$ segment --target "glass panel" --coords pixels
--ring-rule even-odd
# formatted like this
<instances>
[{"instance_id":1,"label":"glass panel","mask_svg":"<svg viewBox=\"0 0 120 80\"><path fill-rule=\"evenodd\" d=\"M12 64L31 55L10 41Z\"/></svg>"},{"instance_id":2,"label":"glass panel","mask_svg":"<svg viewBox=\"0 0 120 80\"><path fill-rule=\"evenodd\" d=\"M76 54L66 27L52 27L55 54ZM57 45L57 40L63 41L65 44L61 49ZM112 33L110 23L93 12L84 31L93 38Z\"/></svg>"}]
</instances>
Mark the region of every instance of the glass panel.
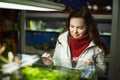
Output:
<instances>
[{"instance_id":1,"label":"glass panel","mask_svg":"<svg viewBox=\"0 0 120 80\"><path fill-rule=\"evenodd\" d=\"M53 51L55 47L57 39L60 33L60 31L61 33L65 24L65 19L61 18L27 18L26 23L26 34L25 38L26 46L26 50L25 48L26 53L39 53L41 54L45 52L52 53L53 53Z\"/></svg>"}]
</instances>

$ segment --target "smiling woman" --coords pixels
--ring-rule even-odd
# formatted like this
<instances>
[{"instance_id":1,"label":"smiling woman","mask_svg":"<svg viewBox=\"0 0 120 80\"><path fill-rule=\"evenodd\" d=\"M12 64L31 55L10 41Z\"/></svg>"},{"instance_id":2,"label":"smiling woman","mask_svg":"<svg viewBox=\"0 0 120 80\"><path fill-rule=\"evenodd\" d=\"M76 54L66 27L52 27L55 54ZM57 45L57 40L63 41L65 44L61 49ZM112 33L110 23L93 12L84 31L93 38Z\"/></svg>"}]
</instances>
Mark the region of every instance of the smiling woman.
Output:
<instances>
[{"instance_id":1,"label":"smiling woman","mask_svg":"<svg viewBox=\"0 0 120 80\"><path fill-rule=\"evenodd\" d=\"M46 0L31 0L33 1L29 0L1 0L0 3L0 8L16 9L25 10L41 11L59 11L64 10L65 6L62 4L56 3Z\"/></svg>"},{"instance_id":2,"label":"smiling woman","mask_svg":"<svg viewBox=\"0 0 120 80\"><path fill-rule=\"evenodd\" d=\"M75 10L69 14L67 22L63 33L60 34L57 40L57 41L54 52L53 56L49 55L49 53L44 53L42 56L43 63L46 65L51 65L64 67L72 69L82 69L86 67L84 66L89 66L93 65L95 69L97 77L98 76L100 76L104 75L105 69L106 71L106 66L104 62L104 56L106 53L106 46L101 38L96 25L95 21L92 16L88 9L84 8L80 8L80 9ZM96 80L95 78L94 80Z\"/></svg>"}]
</instances>

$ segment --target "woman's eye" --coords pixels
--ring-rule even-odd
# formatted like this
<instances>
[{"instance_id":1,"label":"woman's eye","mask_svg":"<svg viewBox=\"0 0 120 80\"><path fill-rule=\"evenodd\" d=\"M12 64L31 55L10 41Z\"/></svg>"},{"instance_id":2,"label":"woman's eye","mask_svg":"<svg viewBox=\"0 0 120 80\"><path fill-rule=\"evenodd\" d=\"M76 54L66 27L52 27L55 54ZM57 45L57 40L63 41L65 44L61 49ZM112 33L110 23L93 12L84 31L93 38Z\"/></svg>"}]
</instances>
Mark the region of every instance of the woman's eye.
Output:
<instances>
[{"instance_id":1,"label":"woman's eye","mask_svg":"<svg viewBox=\"0 0 120 80\"><path fill-rule=\"evenodd\" d=\"M84 27L79 27L79 29L84 29Z\"/></svg>"},{"instance_id":2,"label":"woman's eye","mask_svg":"<svg viewBox=\"0 0 120 80\"><path fill-rule=\"evenodd\" d=\"M75 27L71 25L70 27L73 28Z\"/></svg>"}]
</instances>

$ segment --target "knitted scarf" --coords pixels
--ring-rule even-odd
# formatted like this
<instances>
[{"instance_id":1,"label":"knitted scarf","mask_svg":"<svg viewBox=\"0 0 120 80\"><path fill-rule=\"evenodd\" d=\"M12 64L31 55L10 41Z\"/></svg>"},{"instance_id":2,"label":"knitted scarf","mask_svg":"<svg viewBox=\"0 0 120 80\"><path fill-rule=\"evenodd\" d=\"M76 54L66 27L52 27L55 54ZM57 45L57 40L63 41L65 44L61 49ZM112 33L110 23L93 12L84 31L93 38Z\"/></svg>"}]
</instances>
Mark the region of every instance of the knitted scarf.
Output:
<instances>
[{"instance_id":1,"label":"knitted scarf","mask_svg":"<svg viewBox=\"0 0 120 80\"><path fill-rule=\"evenodd\" d=\"M90 35L88 34L85 35L79 38L72 38L69 34L68 37L68 43L70 47L71 53L71 57L73 61L76 61L77 59L83 51L89 44L91 40L90 39Z\"/></svg>"}]
</instances>

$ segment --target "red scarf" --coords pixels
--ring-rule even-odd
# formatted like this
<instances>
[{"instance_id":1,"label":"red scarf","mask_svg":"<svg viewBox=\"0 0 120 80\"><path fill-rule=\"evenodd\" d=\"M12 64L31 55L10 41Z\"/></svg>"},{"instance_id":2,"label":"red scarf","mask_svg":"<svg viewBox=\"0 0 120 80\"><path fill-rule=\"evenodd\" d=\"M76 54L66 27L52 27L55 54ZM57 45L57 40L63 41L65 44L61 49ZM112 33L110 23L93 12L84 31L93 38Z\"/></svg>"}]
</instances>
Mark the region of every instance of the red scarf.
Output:
<instances>
[{"instance_id":1,"label":"red scarf","mask_svg":"<svg viewBox=\"0 0 120 80\"><path fill-rule=\"evenodd\" d=\"M72 59L73 60L77 61L75 59L79 57L79 56L83 51L89 44L91 40L90 41L90 36L91 35L87 34L86 35L76 39L77 38L71 38L69 34L68 37L68 43L70 47L71 51L71 52L72 57L71 55Z\"/></svg>"}]
</instances>

